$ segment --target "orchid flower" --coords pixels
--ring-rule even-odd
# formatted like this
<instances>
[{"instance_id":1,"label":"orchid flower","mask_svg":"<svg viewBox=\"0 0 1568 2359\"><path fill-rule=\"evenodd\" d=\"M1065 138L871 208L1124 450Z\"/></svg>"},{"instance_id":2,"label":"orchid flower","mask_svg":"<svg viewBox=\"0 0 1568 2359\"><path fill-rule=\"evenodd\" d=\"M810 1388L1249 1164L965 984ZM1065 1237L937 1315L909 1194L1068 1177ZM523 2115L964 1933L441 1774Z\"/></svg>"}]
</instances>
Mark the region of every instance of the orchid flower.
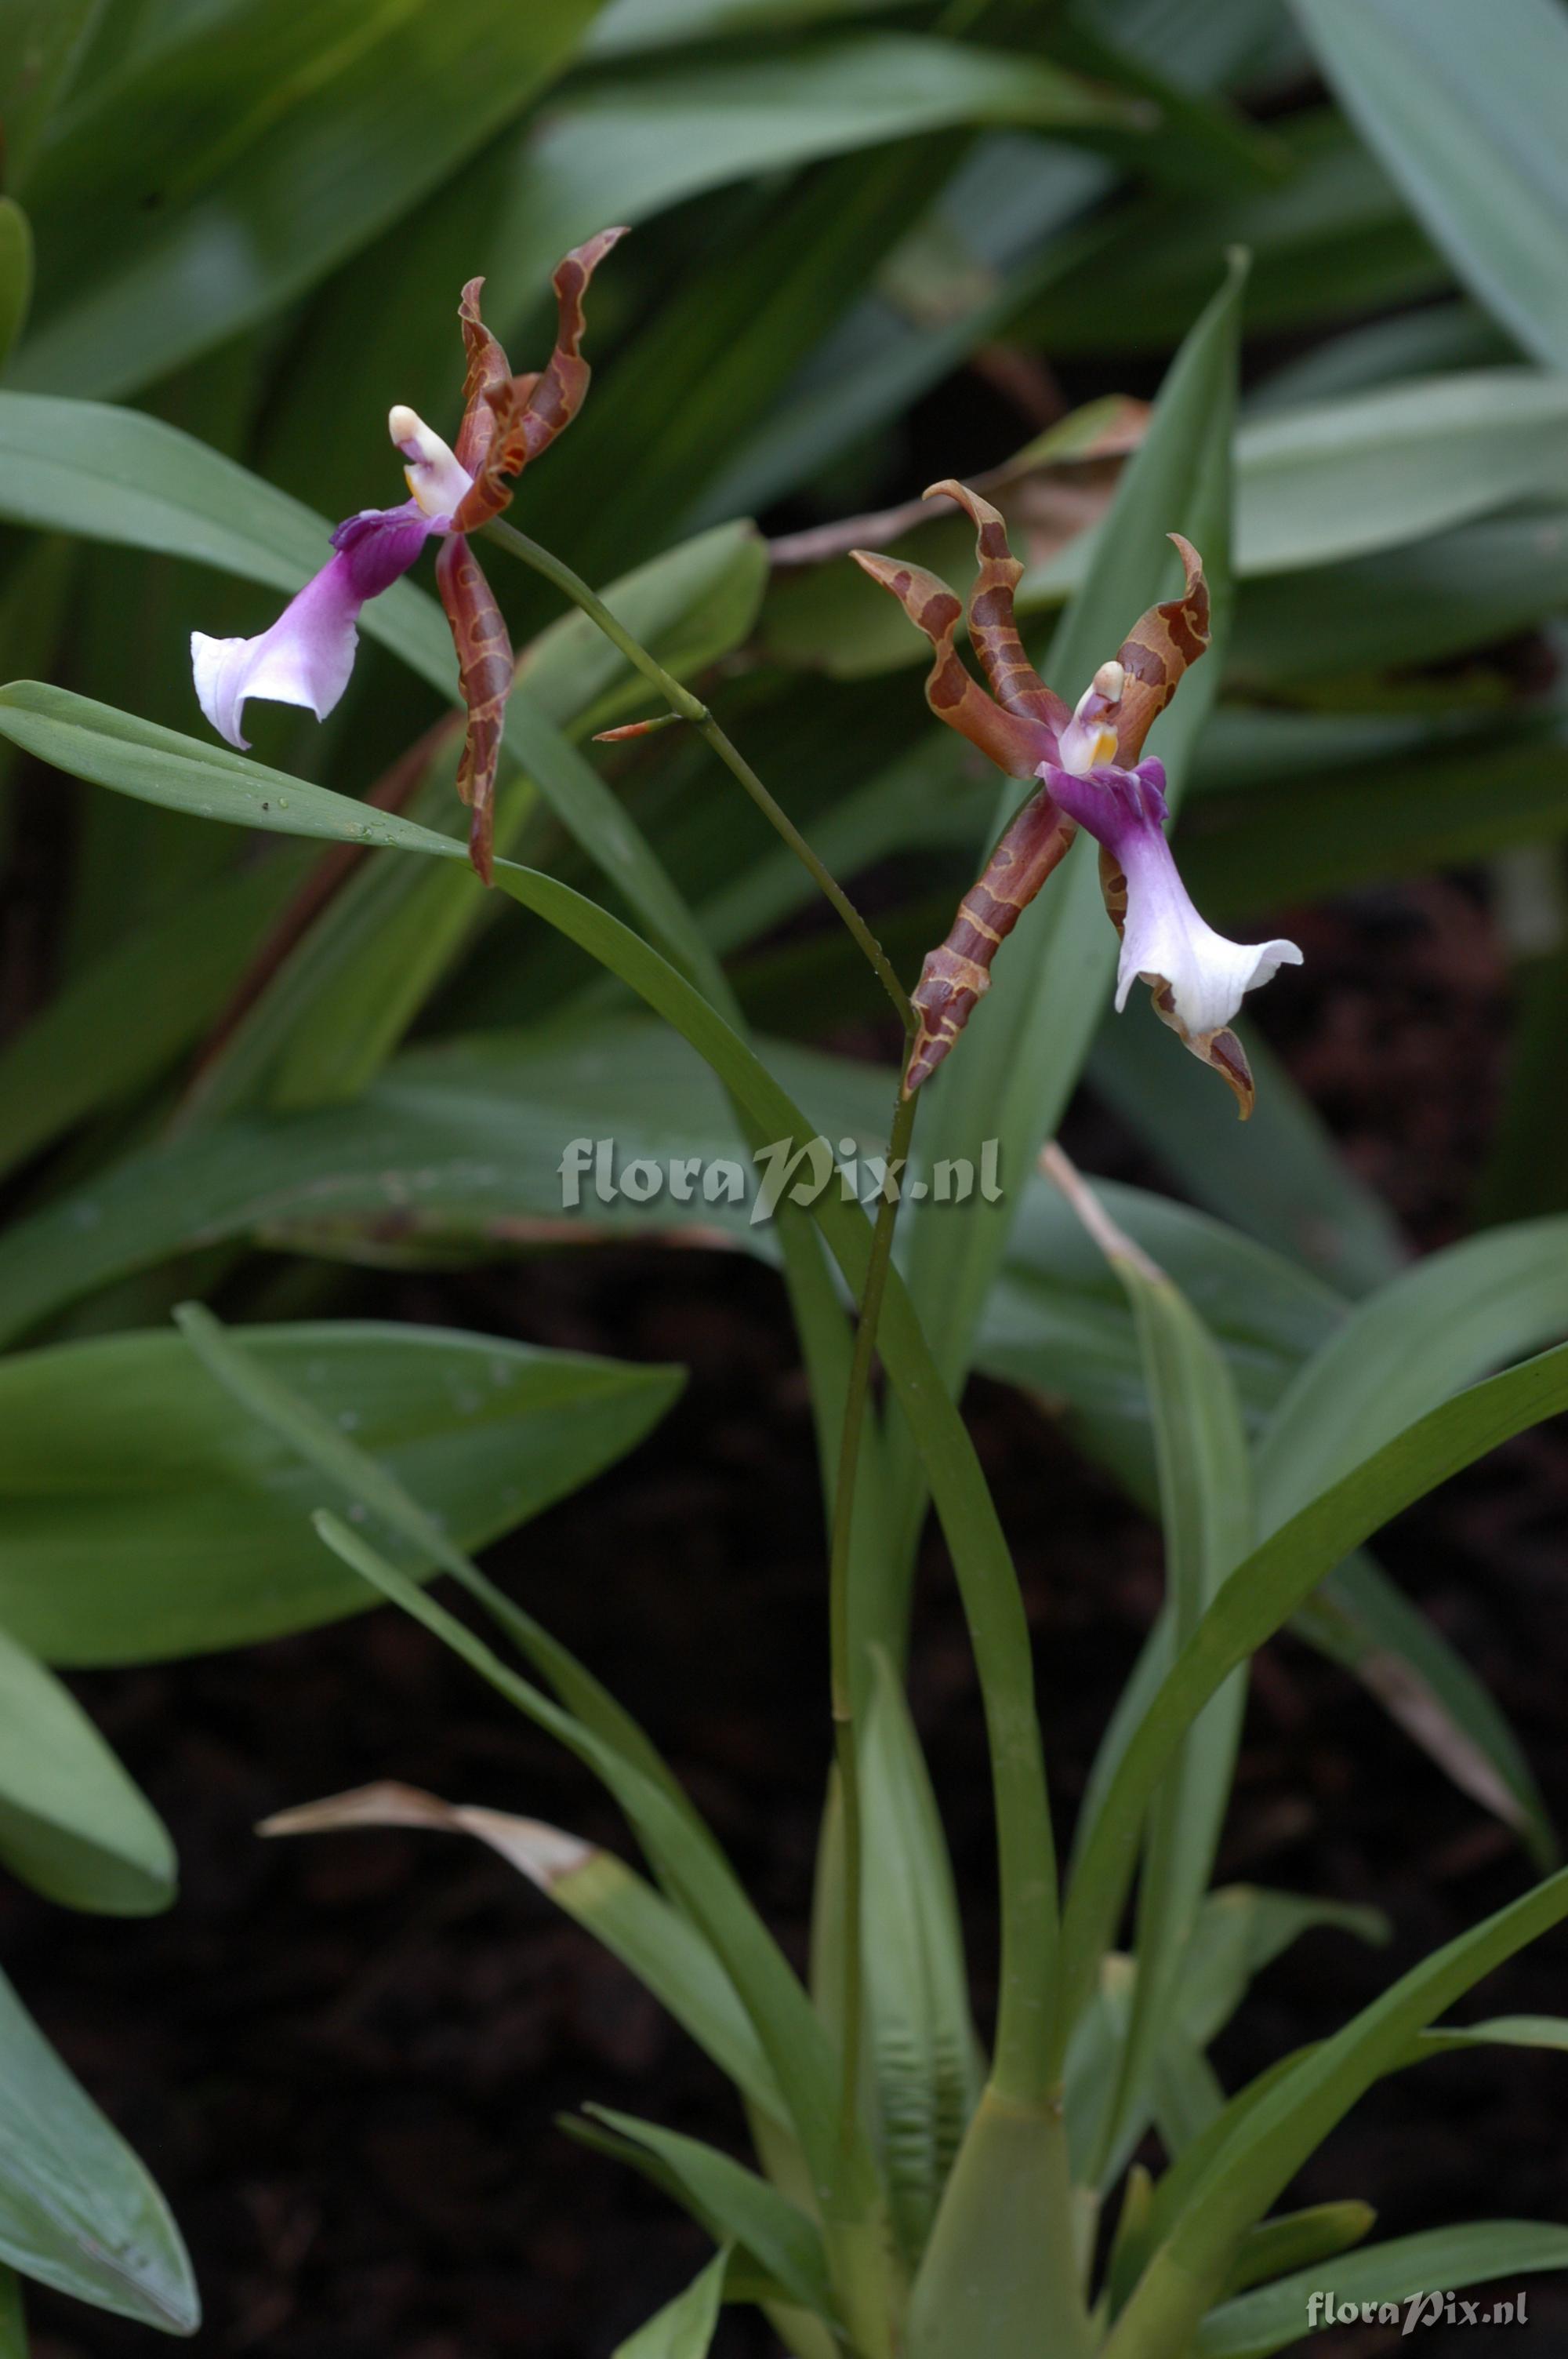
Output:
<instances>
[{"instance_id":1,"label":"orchid flower","mask_svg":"<svg viewBox=\"0 0 1568 2359\"><path fill-rule=\"evenodd\" d=\"M1243 1049L1229 1026L1244 995L1303 955L1292 941L1236 945L1208 928L1186 894L1165 837L1165 774L1158 758L1139 759L1149 728L1208 643L1209 602L1199 555L1180 535L1171 534L1185 570L1182 596L1149 609L1071 710L1030 666L1016 628L1012 595L1023 569L1011 553L1000 513L968 488L949 479L926 495L951 497L976 524L979 571L968 604L969 634L992 693L972 679L953 645L963 604L948 586L925 569L871 551L850 552L864 571L898 598L935 650L925 690L931 709L1011 776L1041 781L1005 831L942 945L926 957L913 999L920 1023L906 1074L906 1091L916 1089L950 1050L989 984L995 953L1082 827L1099 841L1102 892L1121 940L1116 1006L1121 1011L1135 977L1151 984L1154 1009L1194 1054L1218 1071L1235 1093L1243 1120L1251 1113L1256 1091Z\"/></svg>"},{"instance_id":2,"label":"orchid flower","mask_svg":"<svg viewBox=\"0 0 1568 2359\"><path fill-rule=\"evenodd\" d=\"M451 628L468 720L457 787L472 810L470 859L486 884L492 876L494 791L505 702L513 682L515 661L503 619L468 539L511 504L513 479L571 422L586 395L590 370L581 356L582 296L598 265L625 232L609 228L566 255L553 277L559 314L557 345L544 372L514 376L501 344L480 317L481 277L466 284L459 309L468 361L462 417L454 451L405 405L391 408L388 434L404 460L409 499L395 508L364 510L346 519L330 536L334 554L266 632L249 639L190 636L195 689L204 714L220 735L243 751L243 705L252 697L303 706L322 721L341 700L354 663L359 610L410 570L428 538L438 538L437 585Z\"/></svg>"}]
</instances>

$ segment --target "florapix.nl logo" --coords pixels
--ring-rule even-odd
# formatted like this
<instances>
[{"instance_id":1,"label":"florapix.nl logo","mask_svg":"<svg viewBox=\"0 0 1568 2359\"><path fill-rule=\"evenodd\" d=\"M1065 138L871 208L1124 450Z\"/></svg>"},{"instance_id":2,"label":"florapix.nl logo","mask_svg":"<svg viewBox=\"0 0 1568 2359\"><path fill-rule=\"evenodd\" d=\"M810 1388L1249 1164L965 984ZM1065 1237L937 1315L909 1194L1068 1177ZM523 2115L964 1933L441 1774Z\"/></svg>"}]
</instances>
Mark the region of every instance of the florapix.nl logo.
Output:
<instances>
[{"instance_id":1,"label":"florapix.nl logo","mask_svg":"<svg viewBox=\"0 0 1568 2359\"><path fill-rule=\"evenodd\" d=\"M852 1136L835 1143L819 1135L804 1141L783 1139L757 1147L746 1160L730 1157L622 1155L614 1137L579 1137L567 1143L557 1166L563 1210L580 1212L596 1206L674 1204L746 1209L751 1225L772 1221L783 1201L808 1208L835 1188L845 1201L871 1205L887 1193L897 1199L954 1205L976 1198L992 1204L1001 1200L999 1140L980 1141L978 1156L939 1158L928 1169L862 1151Z\"/></svg>"}]
</instances>

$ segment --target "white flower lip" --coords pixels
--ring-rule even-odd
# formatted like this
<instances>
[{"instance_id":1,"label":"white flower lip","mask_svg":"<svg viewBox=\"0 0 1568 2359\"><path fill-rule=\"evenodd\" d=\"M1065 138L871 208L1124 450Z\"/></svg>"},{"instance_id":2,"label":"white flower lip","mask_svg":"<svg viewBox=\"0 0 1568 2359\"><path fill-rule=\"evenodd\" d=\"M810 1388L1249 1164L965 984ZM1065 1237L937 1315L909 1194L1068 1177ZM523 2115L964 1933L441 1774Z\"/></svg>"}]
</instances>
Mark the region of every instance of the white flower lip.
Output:
<instances>
[{"instance_id":1,"label":"white flower lip","mask_svg":"<svg viewBox=\"0 0 1568 2359\"><path fill-rule=\"evenodd\" d=\"M453 514L471 486L471 476L462 468L450 448L406 405L395 405L388 413L388 430L392 441L407 462L405 476L411 495L426 516L446 517Z\"/></svg>"},{"instance_id":2,"label":"white flower lip","mask_svg":"<svg viewBox=\"0 0 1568 2359\"><path fill-rule=\"evenodd\" d=\"M1299 946L1282 938L1254 945L1234 943L1208 926L1188 897L1162 834L1157 832L1125 833L1116 846L1127 882L1127 905L1115 1006L1120 1011L1136 977L1169 987L1171 1011L1190 1045L1209 1040L1233 1019L1246 993L1268 982L1281 965L1303 962Z\"/></svg>"}]
</instances>

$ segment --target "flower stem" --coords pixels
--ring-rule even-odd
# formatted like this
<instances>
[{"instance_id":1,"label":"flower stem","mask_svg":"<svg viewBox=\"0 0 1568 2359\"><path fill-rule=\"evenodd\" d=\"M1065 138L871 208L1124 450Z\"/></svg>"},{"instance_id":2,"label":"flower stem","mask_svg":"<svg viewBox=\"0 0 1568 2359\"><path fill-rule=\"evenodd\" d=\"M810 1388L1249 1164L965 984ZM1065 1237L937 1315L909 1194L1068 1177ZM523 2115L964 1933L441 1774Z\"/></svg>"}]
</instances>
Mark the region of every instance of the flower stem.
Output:
<instances>
[{"instance_id":1,"label":"flower stem","mask_svg":"<svg viewBox=\"0 0 1568 2359\"><path fill-rule=\"evenodd\" d=\"M852 1537L858 1471L880 1320L901 1195L899 1176L907 1160L918 1100L901 1087L889 1137L888 1157L873 1229L846 1396L832 1516L829 1584L831 1707L842 1819L844 1881L842 2030L839 2133L842 2151L849 2153L858 2136L863 1979L861 1908L863 1846L855 1720L856 1671L852 1647L851 1584Z\"/></svg>"},{"instance_id":2,"label":"flower stem","mask_svg":"<svg viewBox=\"0 0 1568 2359\"><path fill-rule=\"evenodd\" d=\"M667 700L672 711L693 726L734 776L762 815L798 858L840 919L876 974L909 1036L916 1029L914 1012L889 958L848 896L705 705L680 682L632 635L586 582L544 547L500 518L486 526L484 534L559 588Z\"/></svg>"}]
</instances>

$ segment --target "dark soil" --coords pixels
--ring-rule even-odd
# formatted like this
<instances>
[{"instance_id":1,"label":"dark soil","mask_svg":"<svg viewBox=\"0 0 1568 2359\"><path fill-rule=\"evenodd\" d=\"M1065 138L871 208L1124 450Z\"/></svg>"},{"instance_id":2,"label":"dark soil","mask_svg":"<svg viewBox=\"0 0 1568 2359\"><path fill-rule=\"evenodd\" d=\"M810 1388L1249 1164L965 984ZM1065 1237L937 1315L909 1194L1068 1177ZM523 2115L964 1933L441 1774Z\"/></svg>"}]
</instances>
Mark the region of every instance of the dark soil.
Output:
<instances>
[{"instance_id":1,"label":"dark soil","mask_svg":"<svg viewBox=\"0 0 1568 2359\"><path fill-rule=\"evenodd\" d=\"M184 1863L184 1897L166 1919L128 1924L69 1916L13 1887L0 1897L0 1949L28 2005L162 2180L191 2245L208 2310L196 2351L319 2359L600 2359L700 2263L704 2243L653 2192L559 2133L555 2116L589 2098L727 2142L740 2131L726 2087L622 1973L495 1857L450 1839L389 1832L265 1845L251 1829L270 1810L388 1775L625 1843L614 1817L582 1774L418 1630L388 1613L237 1656L81 1680L79 1689L173 1828ZM801 1952L825 1761L824 1562L805 1399L774 1280L737 1257L619 1250L473 1275L367 1281L368 1306L545 1342L687 1363L689 1392L657 1436L612 1473L492 1552L494 1571L610 1681L667 1751L792 1951ZM1398 1927L1391 1956L1319 1932L1266 1973L1219 2055L1228 2084L1337 2023L1399 1969L1526 1886L1530 1874L1509 1838L1447 1785L1346 1679L1288 1639L1260 1660L1222 1874L1383 1906ZM1271 995L1275 1037L1360 1166L1428 1247L1455 1234L1498 1097L1504 970L1477 896L1434 883L1296 918L1310 965ZM1021 1397L977 1386L973 1425L1012 1541L1033 1627L1054 1787L1065 1821L1160 1587L1156 1536ZM1568 1625L1562 1613L1568 1444L1552 1430L1515 1443L1390 1534L1386 1559L1488 1680L1519 1726L1561 1822L1568 1823ZM1480 2215L1563 2216L1565 2061L1508 2052L1431 2066L1380 2087L1303 2176L1301 2200L1367 2196L1391 2234ZM969 1656L938 1541L928 1541L913 1690L959 1864L985 2009L994 1934L986 1766ZM114 2359L153 2348L142 2331L42 2295L32 2303L38 2359ZM1534 2289L1531 2338L1437 2327L1411 2343L1429 2359L1568 2350L1568 2289ZM1559 1932L1494 1978L1482 2012L1563 2011L1568 1934ZM1124 1140L1090 1107L1069 1134L1091 1169L1140 1171ZM732 2317L720 2331L725 2359L771 2349L755 2321ZM1314 2343L1346 2354L1394 2347L1386 2329Z\"/></svg>"}]
</instances>

